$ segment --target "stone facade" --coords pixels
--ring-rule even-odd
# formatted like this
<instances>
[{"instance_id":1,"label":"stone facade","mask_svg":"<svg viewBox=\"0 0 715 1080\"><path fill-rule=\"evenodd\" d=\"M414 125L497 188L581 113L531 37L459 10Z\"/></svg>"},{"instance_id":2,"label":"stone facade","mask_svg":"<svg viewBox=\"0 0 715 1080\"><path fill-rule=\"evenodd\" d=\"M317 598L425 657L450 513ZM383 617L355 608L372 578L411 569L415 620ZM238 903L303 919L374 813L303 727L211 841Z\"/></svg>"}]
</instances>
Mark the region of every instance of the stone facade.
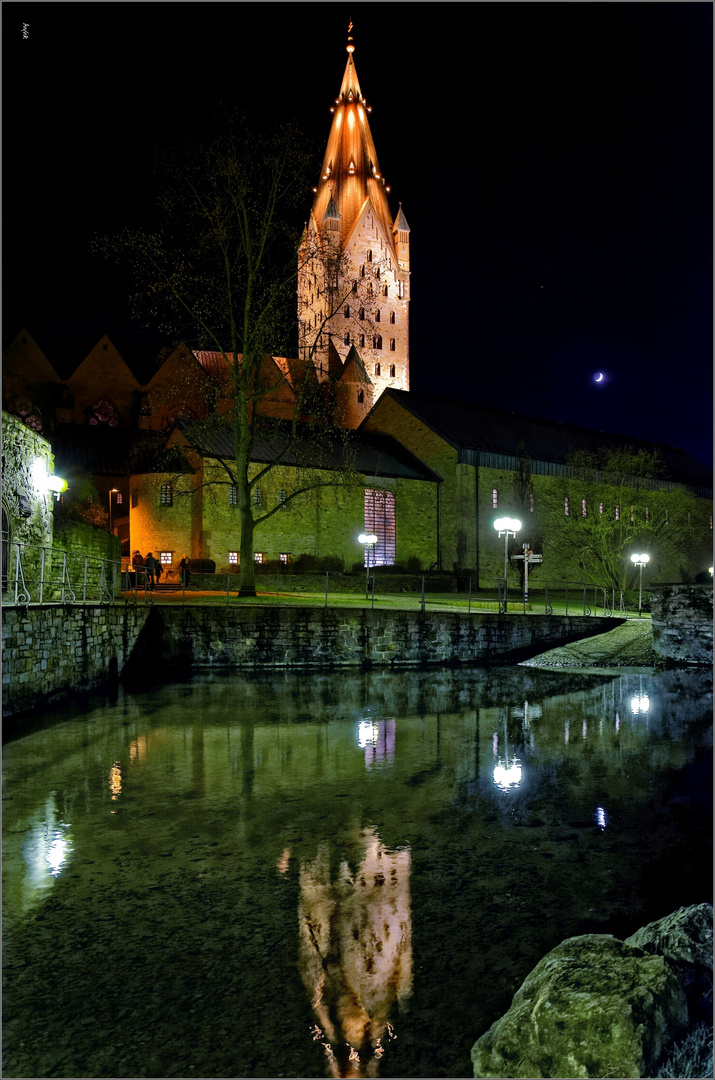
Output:
<instances>
[{"instance_id":1,"label":"stone facade","mask_svg":"<svg viewBox=\"0 0 715 1080\"><path fill-rule=\"evenodd\" d=\"M711 666L713 662L713 590L712 583L685 585L654 585L650 588L653 641L653 648L657 655L668 661L679 663L695 663Z\"/></svg>"}]
</instances>

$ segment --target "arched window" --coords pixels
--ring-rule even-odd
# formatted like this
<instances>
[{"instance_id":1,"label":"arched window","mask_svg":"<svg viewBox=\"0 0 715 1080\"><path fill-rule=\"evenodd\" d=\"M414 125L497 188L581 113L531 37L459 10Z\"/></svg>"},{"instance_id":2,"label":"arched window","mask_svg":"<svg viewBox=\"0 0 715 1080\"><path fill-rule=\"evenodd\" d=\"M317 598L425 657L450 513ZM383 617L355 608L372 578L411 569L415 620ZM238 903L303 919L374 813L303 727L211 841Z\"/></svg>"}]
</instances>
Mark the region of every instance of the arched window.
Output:
<instances>
[{"instance_id":1,"label":"arched window","mask_svg":"<svg viewBox=\"0 0 715 1080\"><path fill-rule=\"evenodd\" d=\"M381 374L381 367L380 363L376 363L375 366L374 372L376 376L380 376Z\"/></svg>"},{"instance_id":2,"label":"arched window","mask_svg":"<svg viewBox=\"0 0 715 1080\"><path fill-rule=\"evenodd\" d=\"M396 367L394 364L390 365L390 377L393 378L396 376Z\"/></svg>"},{"instance_id":3,"label":"arched window","mask_svg":"<svg viewBox=\"0 0 715 1080\"><path fill-rule=\"evenodd\" d=\"M364 402L364 392L361 388L357 393L357 400L360 405Z\"/></svg>"},{"instance_id":4,"label":"arched window","mask_svg":"<svg viewBox=\"0 0 715 1080\"><path fill-rule=\"evenodd\" d=\"M345 334L344 339L344 344L346 345L350 345L350 334L349 332Z\"/></svg>"},{"instance_id":5,"label":"arched window","mask_svg":"<svg viewBox=\"0 0 715 1080\"><path fill-rule=\"evenodd\" d=\"M376 271L376 276L377 280L380 280L380 268L378 267Z\"/></svg>"},{"instance_id":6,"label":"arched window","mask_svg":"<svg viewBox=\"0 0 715 1080\"><path fill-rule=\"evenodd\" d=\"M382 337L379 335L374 335L373 340L373 348L381 350L382 348Z\"/></svg>"},{"instance_id":7,"label":"arched window","mask_svg":"<svg viewBox=\"0 0 715 1080\"><path fill-rule=\"evenodd\" d=\"M357 294L358 289L357 282L354 282L352 286L352 290L353 294Z\"/></svg>"},{"instance_id":8,"label":"arched window","mask_svg":"<svg viewBox=\"0 0 715 1080\"><path fill-rule=\"evenodd\" d=\"M367 255L367 259L370 264L373 260L373 255L372 250L368 250Z\"/></svg>"},{"instance_id":9,"label":"arched window","mask_svg":"<svg viewBox=\"0 0 715 1080\"><path fill-rule=\"evenodd\" d=\"M381 319L380 309L377 309L375 313L375 321L380 323Z\"/></svg>"},{"instance_id":10,"label":"arched window","mask_svg":"<svg viewBox=\"0 0 715 1080\"><path fill-rule=\"evenodd\" d=\"M360 346L364 348L366 343L366 339L364 334L360 334L362 335L359 335L359 342Z\"/></svg>"},{"instance_id":11,"label":"arched window","mask_svg":"<svg viewBox=\"0 0 715 1080\"><path fill-rule=\"evenodd\" d=\"M100 397L93 405L90 410L88 421L91 426L106 424L110 427L114 427L118 426L120 422L118 414L114 405L106 399Z\"/></svg>"},{"instance_id":12,"label":"arched window","mask_svg":"<svg viewBox=\"0 0 715 1080\"><path fill-rule=\"evenodd\" d=\"M359 318L362 320L366 319L365 318L365 311L364 307L361 307L359 313Z\"/></svg>"},{"instance_id":13,"label":"arched window","mask_svg":"<svg viewBox=\"0 0 715 1080\"><path fill-rule=\"evenodd\" d=\"M393 310L390 314L390 323L394 325L396 321L395 314Z\"/></svg>"},{"instance_id":14,"label":"arched window","mask_svg":"<svg viewBox=\"0 0 715 1080\"><path fill-rule=\"evenodd\" d=\"M349 319L350 315L350 309L349 305L345 305L344 312L344 317Z\"/></svg>"},{"instance_id":15,"label":"arched window","mask_svg":"<svg viewBox=\"0 0 715 1080\"><path fill-rule=\"evenodd\" d=\"M389 288L387 284L385 284L383 290L383 295L386 297L390 296L389 295Z\"/></svg>"},{"instance_id":16,"label":"arched window","mask_svg":"<svg viewBox=\"0 0 715 1080\"><path fill-rule=\"evenodd\" d=\"M390 351L396 351L396 342L394 338L390 338Z\"/></svg>"}]
</instances>

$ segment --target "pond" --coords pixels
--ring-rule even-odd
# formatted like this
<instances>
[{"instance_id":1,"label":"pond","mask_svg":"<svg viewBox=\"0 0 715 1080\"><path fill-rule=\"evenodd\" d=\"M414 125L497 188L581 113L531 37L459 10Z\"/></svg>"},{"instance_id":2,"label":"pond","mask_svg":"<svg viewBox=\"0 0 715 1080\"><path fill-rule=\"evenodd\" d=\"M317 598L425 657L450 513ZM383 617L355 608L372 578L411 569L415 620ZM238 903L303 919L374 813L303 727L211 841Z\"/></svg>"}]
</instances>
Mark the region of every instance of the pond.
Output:
<instances>
[{"instance_id":1,"label":"pond","mask_svg":"<svg viewBox=\"0 0 715 1080\"><path fill-rule=\"evenodd\" d=\"M712 900L711 835L712 679L692 672L569 673L514 667L486 670L205 676L89 702L13 728L3 753L4 1076L71 1077L471 1076L470 1046L508 1007L513 993L537 961L563 938L588 931L624 935L682 905Z\"/></svg>"}]
</instances>

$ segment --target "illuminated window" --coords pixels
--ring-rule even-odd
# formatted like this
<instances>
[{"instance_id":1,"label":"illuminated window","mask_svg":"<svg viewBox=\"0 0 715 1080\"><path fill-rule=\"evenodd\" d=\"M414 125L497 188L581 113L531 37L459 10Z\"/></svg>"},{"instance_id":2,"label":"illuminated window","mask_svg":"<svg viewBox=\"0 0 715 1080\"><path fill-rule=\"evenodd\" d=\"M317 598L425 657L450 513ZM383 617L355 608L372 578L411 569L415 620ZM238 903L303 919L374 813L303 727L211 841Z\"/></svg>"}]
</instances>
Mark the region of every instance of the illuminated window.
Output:
<instances>
[{"instance_id":1,"label":"illuminated window","mask_svg":"<svg viewBox=\"0 0 715 1080\"><path fill-rule=\"evenodd\" d=\"M604 509L603 502L600 502L599 507L599 514L602 515L604 511Z\"/></svg>"},{"instance_id":2,"label":"illuminated window","mask_svg":"<svg viewBox=\"0 0 715 1080\"><path fill-rule=\"evenodd\" d=\"M229 485L228 492L228 502L230 506L238 506L238 500L237 485L233 483Z\"/></svg>"},{"instance_id":3,"label":"illuminated window","mask_svg":"<svg viewBox=\"0 0 715 1080\"><path fill-rule=\"evenodd\" d=\"M569 500L568 495L565 499L564 506L564 510L565 516L569 516Z\"/></svg>"},{"instance_id":4,"label":"illuminated window","mask_svg":"<svg viewBox=\"0 0 715 1080\"><path fill-rule=\"evenodd\" d=\"M169 551L160 551L160 562L162 566L167 565L171 565L173 558L173 553Z\"/></svg>"},{"instance_id":5,"label":"illuminated window","mask_svg":"<svg viewBox=\"0 0 715 1080\"><path fill-rule=\"evenodd\" d=\"M529 501L530 505L529 506L530 512L534 513L534 496L532 492L529 496Z\"/></svg>"},{"instance_id":6,"label":"illuminated window","mask_svg":"<svg viewBox=\"0 0 715 1080\"><path fill-rule=\"evenodd\" d=\"M373 348L382 350L382 339L381 335L374 335L373 340Z\"/></svg>"},{"instance_id":7,"label":"illuminated window","mask_svg":"<svg viewBox=\"0 0 715 1080\"><path fill-rule=\"evenodd\" d=\"M634 513L634 508L635 507L631 506L630 511L630 518L631 524L634 524L634 518L635 520Z\"/></svg>"},{"instance_id":8,"label":"illuminated window","mask_svg":"<svg viewBox=\"0 0 715 1080\"><path fill-rule=\"evenodd\" d=\"M362 390L358 390L357 395L357 400L360 405L364 402L364 391Z\"/></svg>"},{"instance_id":9,"label":"illuminated window","mask_svg":"<svg viewBox=\"0 0 715 1080\"><path fill-rule=\"evenodd\" d=\"M396 321L395 313L393 310L390 314L390 323L394 325Z\"/></svg>"},{"instance_id":10,"label":"illuminated window","mask_svg":"<svg viewBox=\"0 0 715 1080\"><path fill-rule=\"evenodd\" d=\"M264 553L260 552L254 552L254 562L261 565L264 561Z\"/></svg>"},{"instance_id":11,"label":"illuminated window","mask_svg":"<svg viewBox=\"0 0 715 1080\"><path fill-rule=\"evenodd\" d=\"M392 364L391 366L390 364L390 377L393 378L396 376L396 365Z\"/></svg>"},{"instance_id":12,"label":"illuminated window","mask_svg":"<svg viewBox=\"0 0 715 1080\"><path fill-rule=\"evenodd\" d=\"M400 281L399 283L398 281L398 296L400 299L404 298L404 283Z\"/></svg>"},{"instance_id":13,"label":"illuminated window","mask_svg":"<svg viewBox=\"0 0 715 1080\"><path fill-rule=\"evenodd\" d=\"M116 505L121 505L123 501L123 497L121 492L117 492L115 502L116 500Z\"/></svg>"},{"instance_id":14,"label":"illuminated window","mask_svg":"<svg viewBox=\"0 0 715 1080\"><path fill-rule=\"evenodd\" d=\"M229 565L238 565L239 561L239 553L236 551L228 551L228 559Z\"/></svg>"},{"instance_id":15,"label":"illuminated window","mask_svg":"<svg viewBox=\"0 0 715 1080\"><path fill-rule=\"evenodd\" d=\"M160 506L173 506L173 489L171 484L162 484L160 488Z\"/></svg>"},{"instance_id":16,"label":"illuminated window","mask_svg":"<svg viewBox=\"0 0 715 1080\"><path fill-rule=\"evenodd\" d=\"M396 351L396 342L394 338L390 338L390 351Z\"/></svg>"},{"instance_id":17,"label":"illuminated window","mask_svg":"<svg viewBox=\"0 0 715 1080\"><path fill-rule=\"evenodd\" d=\"M380 376L381 372L381 367L380 363L376 363L375 366L375 372L374 372L376 376Z\"/></svg>"},{"instance_id":18,"label":"illuminated window","mask_svg":"<svg viewBox=\"0 0 715 1080\"><path fill-rule=\"evenodd\" d=\"M492 494L492 505L494 509L498 508L498 489L493 489Z\"/></svg>"},{"instance_id":19,"label":"illuminated window","mask_svg":"<svg viewBox=\"0 0 715 1080\"><path fill-rule=\"evenodd\" d=\"M260 487L256 487L253 494L253 499L254 505L259 507L263 505L263 500L262 491Z\"/></svg>"},{"instance_id":20,"label":"illuminated window","mask_svg":"<svg viewBox=\"0 0 715 1080\"><path fill-rule=\"evenodd\" d=\"M585 517L587 516L587 503L586 499L582 499L582 516Z\"/></svg>"},{"instance_id":21,"label":"illuminated window","mask_svg":"<svg viewBox=\"0 0 715 1080\"><path fill-rule=\"evenodd\" d=\"M284 564L288 564L291 558L290 553L280 553L279 557L279 561Z\"/></svg>"},{"instance_id":22,"label":"illuminated window","mask_svg":"<svg viewBox=\"0 0 715 1080\"><path fill-rule=\"evenodd\" d=\"M618 520L620 519L620 507L616 504L615 511L615 519Z\"/></svg>"},{"instance_id":23,"label":"illuminated window","mask_svg":"<svg viewBox=\"0 0 715 1080\"><path fill-rule=\"evenodd\" d=\"M375 534L378 539L373 547L365 546L365 565L369 557L369 565L393 565L395 561L396 543L395 499L393 492L388 491L365 489L365 532Z\"/></svg>"},{"instance_id":24,"label":"illuminated window","mask_svg":"<svg viewBox=\"0 0 715 1080\"><path fill-rule=\"evenodd\" d=\"M645 510L645 520L647 524L649 521L649 509L646 505Z\"/></svg>"}]
</instances>

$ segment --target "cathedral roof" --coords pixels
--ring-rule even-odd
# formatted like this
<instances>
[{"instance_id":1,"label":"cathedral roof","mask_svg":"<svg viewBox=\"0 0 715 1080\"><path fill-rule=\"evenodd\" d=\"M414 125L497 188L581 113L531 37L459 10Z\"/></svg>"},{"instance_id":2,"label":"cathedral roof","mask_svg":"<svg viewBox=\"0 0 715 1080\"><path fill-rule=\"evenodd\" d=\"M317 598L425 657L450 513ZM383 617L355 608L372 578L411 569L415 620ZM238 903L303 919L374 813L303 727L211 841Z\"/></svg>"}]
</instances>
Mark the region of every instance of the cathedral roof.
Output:
<instances>
[{"instance_id":1,"label":"cathedral roof","mask_svg":"<svg viewBox=\"0 0 715 1080\"><path fill-rule=\"evenodd\" d=\"M704 492L712 490L712 470L682 450L629 437L477 405L468 402L388 388L380 398L391 398L456 449L464 462L489 466L491 454L517 458L523 455L523 447L532 460L560 465L566 464L573 451L597 451L603 448L620 448L630 446L637 450L657 451L666 469L665 479ZM379 402L363 423L368 426Z\"/></svg>"},{"instance_id":2,"label":"cathedral roof","mask_svg":"<svg viewBox=\"0 0 715 1080\"><path fill-rule=\"evenodd\" d=\"M352 45L348 45L348 58L339 94L333 108L334 116L312 209L314 220L320 223L327 217L340 219L340 234L342 245L346 242L361 211L369 199L384 230L388 243L392 243L392 220L385 187L368 121L369 108L362 93L355 68Z\"/></svg>"}]
</instances>

